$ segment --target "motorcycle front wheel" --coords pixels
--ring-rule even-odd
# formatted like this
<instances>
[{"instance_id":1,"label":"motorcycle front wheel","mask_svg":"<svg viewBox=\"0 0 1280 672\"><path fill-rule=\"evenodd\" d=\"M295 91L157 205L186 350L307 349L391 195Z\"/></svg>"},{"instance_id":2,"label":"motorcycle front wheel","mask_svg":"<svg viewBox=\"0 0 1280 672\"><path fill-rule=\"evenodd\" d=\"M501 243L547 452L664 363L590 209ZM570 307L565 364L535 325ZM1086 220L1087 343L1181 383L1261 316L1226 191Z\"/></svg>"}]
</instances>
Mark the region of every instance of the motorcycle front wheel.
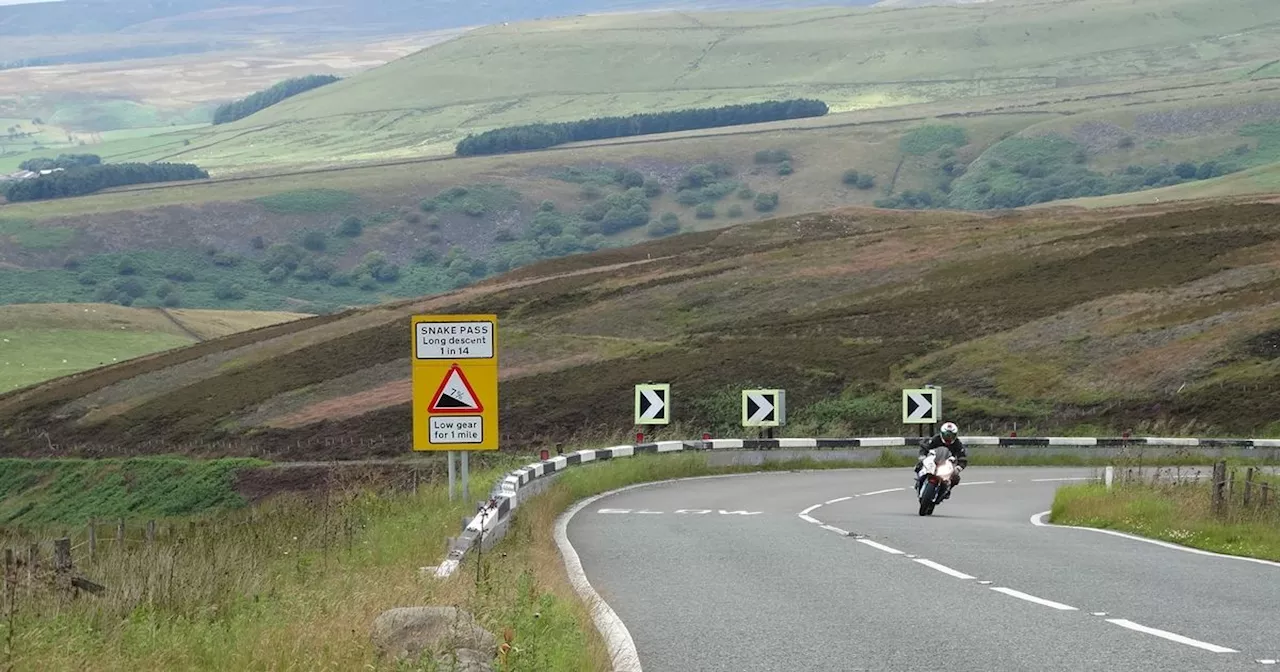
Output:
<instances>
[{"instance_id":1,"label":"motorcycle front wheel","mask_svg":"<svg viewBox=\"0 0 1280 672\"><path fill-rule=\"evenodd\" d=\"M919 514L921 516L930 515L933 510L937 487L933 483L926 481L921 490Z\"/></svg>"}]
</instances>

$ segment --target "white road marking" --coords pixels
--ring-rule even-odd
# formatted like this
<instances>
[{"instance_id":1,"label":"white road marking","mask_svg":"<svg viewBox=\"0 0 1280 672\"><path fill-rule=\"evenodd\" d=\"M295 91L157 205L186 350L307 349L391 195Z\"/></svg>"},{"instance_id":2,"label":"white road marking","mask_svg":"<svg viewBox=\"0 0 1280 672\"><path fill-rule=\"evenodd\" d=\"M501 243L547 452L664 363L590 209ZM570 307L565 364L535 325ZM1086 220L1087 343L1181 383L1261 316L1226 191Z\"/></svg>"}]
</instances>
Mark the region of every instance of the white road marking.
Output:
<instances>
[{"instance_id":1,"label":"white road marking","mask_svg":"<svg viewBox=\"0 0 1280 672\"><path fill-rule=\"evenodd\" d=\"M805 516L814 510L824 505L822 504L816 504L805 509L800 512L800 516Z\"/></svg>"},{"instance_id":2,"label":"white road marking","mask_svg":"<svg viewBox=\"0 0 1280 672\"><path fill-rule=\"evenodd\" d=\"M891 554L899 555L903 554L903 551L898 550L868 539L859 539L856 541Z\"/></svg>"},{"instance_id":3,"label":"white road marking","mask_svg":"<svg viewBox=\"0 0 1280 672\"><path fill-rule=\"evenodd\" d=\"M821 526L824 529L844 535L848 535L848 532L840 528L825 524Z\"/></svg>"},{"instance_id":4,"label":"white road marking","mask_svg":"<svg viewBox=\"0 0 1280 672\"><path fill-rule=\"evenodd\" d=\"M1032 482L1049 482L1072 481L1097 480L1092 477L1072 477L1070 478L1058 478L1036 479L1031 479Z\"/></svg>"},{"instance_id":5,"label":"white road marking","mask_svg":"<svg viewBox=\"0 0 1280 672\"><path fill-rule=\"evenodd\" d=\"M826 501L824 504L827 505L833 504L849 500L853 498L852 496L845 496L847 497L842 497Z\"/></svg>"},{"instance_id":6,"label":"white road marking","mask_svg":"<svg viewBox=\"0 0 1280 672\"><path fill-rule=\"evenodd\" d=\"M629 509L621 509L605 508L597 509L597 513L604 514L622 514L629 513L632 511Z\"/></svg>"},{"instance_id":7,"label":"white road marking","mask_svg":"<svg viewBox=\"0 0 1280 672\"><path fill-rule=\"evenodd\" d=\"M1045 523L1042 519L1052 512L1046 511L1034 515L1029 519L1034 526L1083 530L1105 534L1156 545L1175 550L1212 557L1256 563L1280 568L1280 562L1250 557L1222 554L1163 541L1106 529Z\"/></svg>"},{"instance_id":8,"label":"white road marking","mask_svg":"<svg viewBox=\"0 0 1280 672\"><path fill-rule=\"evenodd\" d=\"M975 577L971 576L930 560L921 558L917 558L913 561L931 568L959 579L974 579Z\"/></svg>"},{"instance_id":9,"label":"white road marking","mask_svg":"<svg viewBox=\"0 0 1280 672\"><path fill-rule=\"evenodd\" d=\"M903 491L906 488L901 487L895 488L882 490L866 493L862 493L862 496L869 496L888 493L891 492Z\"/></svg>"},{"instance_id":10,"label":"white road marking","mask_svg":"<svg viewBox=\"0 0 1280 672\"><path fill-rule=\"evenodd\" d=\"M1257 659L1255 662L1265 665L1274 665L1280 662L1274 659Z\"/></svg>"},{"instance_id":11,"label":"white road marking","mask_svg":"<svg viewBox=\"0 0 1280 672\"><path fill-rule=\"evenodd\" d=\"M981 580L977 582L981 585L989 585L993 582L992 581L986 580Z\"/></svg>"},{"instance_id":12,"label":"white road marking","mask_svg":"<svg viewBox=\"0 0 1280 672\"><path fill-rule=\"evenodd\" d=\"M1108 614L1105 612L1092 612L1093 617L1094 616L1105 616Z\"/></svg>"},{"instance_id":13,"label":"white road marking","mask_svg":"<svg viewBox=\"0 0 1280 672\"><path fill-rule=\"evenodd\" d=\"M809 516L804 514L799 514L799 517L807 522L818 524L822 524L820 521Z\"/></svg>"},{"instance_id":14,"label":"white road marking","mask_svg":"<svg viewBox=\"0 0 1280 672\"><path fill-rule=\"evenodd\" d=\"M1072 611L1077 609L1068 605L1053 601L1044 599L1005 587L993 587L991 590L1005 594L1026 601L1064 611Z\"/></svg>"},{"instance_id":15,"label":"white road marking","mask_svg":"<svg viewBox=\"0 0 1280 672\"><path fill-rule=\"evenodd\" d=\"M968 485L970 486L981 485L994 484L998 481L983 481L981 482L964 482L960 483L957 487Z\"/></svg>"},{"instance_id":16,"label":"white road marking","mask_svg":"<svg viewBox=\"0 0 1280 672\"><path fill-rule=\"evenodd\" d=\"M1156 636L1172 641L1217 653L1237 653L1236 650L1221 646L1196 640L1169 632L1141 625L1125 619L1107 619L1108 622L1136 631Z\"/></svg>"}]
</instances>

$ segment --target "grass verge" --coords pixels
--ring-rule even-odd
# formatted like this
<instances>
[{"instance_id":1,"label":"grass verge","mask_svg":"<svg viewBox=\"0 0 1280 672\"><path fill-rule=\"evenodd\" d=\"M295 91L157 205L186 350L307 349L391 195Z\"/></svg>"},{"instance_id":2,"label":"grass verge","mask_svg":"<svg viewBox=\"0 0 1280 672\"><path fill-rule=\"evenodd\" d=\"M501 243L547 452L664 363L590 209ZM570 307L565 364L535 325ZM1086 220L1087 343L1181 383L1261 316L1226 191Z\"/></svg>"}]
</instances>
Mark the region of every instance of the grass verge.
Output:
<instances>
[{"instance_id":1,"label":"grass verge","mask_svg":"<svg viewBox=\"0 0 1280 672\"><path fill-rule=\"evenodd\" d=\"M1244 503L1243 485L1239 480L1223 512L1215 513L1212 507L1209 483L1138 483L1116 484L1110 491L1102 484L1084 484L1064 486L1057 491L1050 518L1052 523L1117 530L1218 553L1280 561L1280 504L1276 503L1277 481L1268 483L1270 491L1268 505L1261 505L1261 489L1259 485L1252 486L1250 505Z\"/></svg>"},{"instance_id":2,"label":"grass verge","mask_svg":"<svg viewBox=\"0 0 1280 672\"><path fill-rule=\"evenodd\" d=\"M509 638L512 648L494 670L608 670L607 649L568 581L553 536L553 521L576 500L632 484L693 476L784 470L909 466L914 459L888 450L869 462L821 462L810 458L751 466L713 467L702 452L640 456L585 465L565 472L540 495L524 503L504 540L484 554L470 554L457 573L443 582L418 570L441 560L448 540L473 511L473 502L449 501L445 483L426 483L413 490L337 473L326 489L270 499L254 507L224 508L205 518L166 521L150 545L134 526L122 544L101 535L93 558L80 538L73 553L78 572L108 588L103 596L62 600L43 583L28 584L22 567L9 618L9 602L0 606L0 669L94 670L175 669L193 670L440 669L429 660L400 664L379 660L369 640L369 626L381 611L399 606L454 605L470 611L496 636ZM473 472L470 488L478 500L503 473L528 462L527 457L507 456ZM56 526L40 533L0 529L0 546L23 551L34 541L47 543ZM196 477L201 468L189 468L190 476L168 475L160 460L153 469L136 472L161 481ZM72 491L90 492L82 478L42 492L49 498ZM77 461L66 461L65 473L77 473ZM988 455L982 464L1000 463L1000 455ZM7 464L9 474L21 474L21 467ZM1038 463L1062 465L1050 457ZM124 501L119 493L104 500ZM73 506L62 515L77 515Z\"/></svg>"}]
</instances>

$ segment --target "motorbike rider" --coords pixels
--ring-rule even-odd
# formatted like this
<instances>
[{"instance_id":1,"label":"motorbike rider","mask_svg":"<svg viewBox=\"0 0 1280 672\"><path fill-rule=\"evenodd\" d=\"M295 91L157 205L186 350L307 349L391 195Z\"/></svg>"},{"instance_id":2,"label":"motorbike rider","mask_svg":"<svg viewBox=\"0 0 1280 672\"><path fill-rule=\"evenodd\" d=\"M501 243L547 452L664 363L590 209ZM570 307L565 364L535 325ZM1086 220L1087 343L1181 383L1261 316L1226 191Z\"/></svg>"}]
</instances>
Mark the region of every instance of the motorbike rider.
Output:
<instances>
[{"instance_id":1,"label":"motorbike rider","mask_svg":"<svg viewBox=\"0 0 1280 672\"><path fill-rule=\"evenodd\" d=\"M946 447L956 460L956 468L951 478L951 489L960 483L960 472L968 465L967 452L963 443L958 437L958 428L953 422L944 422L941 427L939 434L929 439L921 440L917 463L914 470L916 474L915 488L918 493L925 477L921 472L924 458L930 450L940 447ZM948 499L952 493L950 488L943 499Z\"/></svg>"}]
</instances>

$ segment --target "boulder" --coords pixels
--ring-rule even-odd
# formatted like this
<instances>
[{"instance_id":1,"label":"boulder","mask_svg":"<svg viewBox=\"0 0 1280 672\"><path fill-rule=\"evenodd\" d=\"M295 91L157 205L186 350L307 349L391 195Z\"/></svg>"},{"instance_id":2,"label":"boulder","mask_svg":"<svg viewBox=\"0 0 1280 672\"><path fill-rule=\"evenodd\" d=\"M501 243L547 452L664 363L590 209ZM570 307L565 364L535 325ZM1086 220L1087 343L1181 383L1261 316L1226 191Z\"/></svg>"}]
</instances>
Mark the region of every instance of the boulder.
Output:
<instances>
[{"instance_id":1,"label":"boulder","mask_svg":"<svg viewBox=\"0 0 1280 672\"><path fill-rule=\"evenodd\" d=\"M486 666L496 652L497 639L476 622L472 615L465 611L452 607L427 606L395 608L382 613L373 622L371 637L373 645L380 656L398 659L407 657L415 659L427 652L440 660L454 658L450 653L457 652L460 670L479 672L483 668L462 666L463 651L467 651L468 665L472 664L470 658L478 657Z\"/></svg>"}]
</instances>

